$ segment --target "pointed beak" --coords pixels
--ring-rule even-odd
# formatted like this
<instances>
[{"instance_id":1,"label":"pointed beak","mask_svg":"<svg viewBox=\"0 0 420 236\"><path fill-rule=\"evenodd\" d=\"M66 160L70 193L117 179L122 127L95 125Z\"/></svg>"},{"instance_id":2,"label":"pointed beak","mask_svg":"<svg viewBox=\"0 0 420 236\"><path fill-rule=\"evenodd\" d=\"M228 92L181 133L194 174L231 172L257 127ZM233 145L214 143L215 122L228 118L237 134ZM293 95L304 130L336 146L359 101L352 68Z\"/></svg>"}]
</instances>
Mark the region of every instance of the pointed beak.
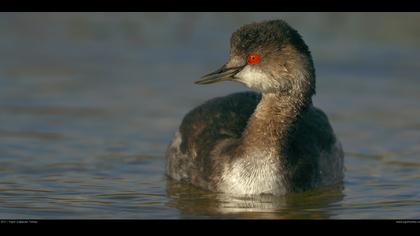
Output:
<instances>
[{"instance_id":1,"label":"pointed beak","mask_svg":"<svg viewBox=\"0 0 420 236\"><path fill-rule=\"evenodd\" d=\"M195 84L199 84L201 85L205 84L209 84L217 82L225 81L233 78L238 72L242 70L245 65L243 66L227 68L225 64L224 66L214 72L211 73L203 76L200 80L196 81L195 80Z\"/></svg>"}]
</instances>

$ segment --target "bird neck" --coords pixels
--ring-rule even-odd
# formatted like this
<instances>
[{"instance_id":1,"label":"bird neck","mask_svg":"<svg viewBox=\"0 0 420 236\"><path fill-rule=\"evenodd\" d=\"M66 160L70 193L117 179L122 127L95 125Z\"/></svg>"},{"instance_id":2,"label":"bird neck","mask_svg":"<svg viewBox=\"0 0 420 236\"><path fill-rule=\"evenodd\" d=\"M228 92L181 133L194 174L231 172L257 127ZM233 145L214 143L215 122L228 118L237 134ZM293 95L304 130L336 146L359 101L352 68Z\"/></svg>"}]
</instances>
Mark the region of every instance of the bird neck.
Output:
<instances>
[{"instance_id":1,"label":"bird neck","mask_svg":"<svg viewBox=\"0 0 420 236\"><path fill-rule=\"evenodd\" d=\"M315 93L315 72L312 60L309 53L305 54L299 53L292 47L285 47L282 52L289 55L289 60L283 64L285 73L281 75L283 80L289 82L286 87L277 91L268 91L262 93L262 98L256 108L249 120L247 126L244 131L237 150L248 156L260 156L254 154L256 152L266 156L281 156L285 154L297 122L300 118L306 108L312 104L312 97Z\"/></svg>"},{"instance_id":2,"label":"bird neck","mask_svg":"<svg viewBox=\"0 0 420 236\"><path fill-rule=\"evenodd\" d=\"M305 109L312 103L310 96L308 97L305 93L285 94L268 93L270 94L262 94L262 98L253 114L250 118L242 136L241 141L237 149L242 155L251 156L256 156L255 153L262 156L270 157L282 155L287 148L289 139L289 137L293 132L296 122Z\"/></svg>"}]
</instances>

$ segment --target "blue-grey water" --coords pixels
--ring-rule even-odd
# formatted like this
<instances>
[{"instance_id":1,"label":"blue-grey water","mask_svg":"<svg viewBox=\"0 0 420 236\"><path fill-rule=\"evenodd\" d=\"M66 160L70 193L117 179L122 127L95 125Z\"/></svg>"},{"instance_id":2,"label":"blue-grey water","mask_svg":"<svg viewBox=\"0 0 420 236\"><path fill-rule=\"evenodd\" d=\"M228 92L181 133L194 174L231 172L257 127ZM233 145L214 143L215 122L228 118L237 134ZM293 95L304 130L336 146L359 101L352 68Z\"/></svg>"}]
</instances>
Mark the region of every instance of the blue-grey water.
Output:
<instances>
[{"instance_id":1,"label":"blue-grey water","mask_svg":"<svg viewBox=\"0 0 420 236\"><path fill-rule=\"evenodd\" d=\"M100 13L0 13L0 218L35 219L139 219L220 218L293 219L404 219L420 218L420 35L418 28L420 13ZM247 89L242 85L229 82L199 87L193 84L200 76L218 68L227 59L230 34L241 25L255 21L274 18L285 19L302 34L313 54L317 71L317 92L313 102L326 112L345 150L346 177L343 186L322 188L275 198L242 199L211 193L183 184L167 180L163 173L165 149L185 113L208 99Z\"/></svg>"}]
</instances>

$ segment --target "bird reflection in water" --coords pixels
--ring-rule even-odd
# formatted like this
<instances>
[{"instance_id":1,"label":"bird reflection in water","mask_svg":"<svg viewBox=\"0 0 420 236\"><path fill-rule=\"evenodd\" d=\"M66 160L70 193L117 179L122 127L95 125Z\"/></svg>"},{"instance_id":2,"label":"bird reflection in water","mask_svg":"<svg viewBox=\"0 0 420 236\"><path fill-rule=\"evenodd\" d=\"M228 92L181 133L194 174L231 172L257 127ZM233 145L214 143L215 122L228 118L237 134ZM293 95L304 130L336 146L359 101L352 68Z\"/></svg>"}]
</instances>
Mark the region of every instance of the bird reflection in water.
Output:
<instances>
[{"instance_id":1,"label":"bird reflection in water","mask_svg":"<svg viewBox=\"0 0 420 236\"><path fill-rule=\"evenodd\" d=\"M248 196L233 196L228 194L216 193L207 191L189 184L168 179L166 188L167 192L167 196L172 200L167 203L168 207L179 209L182 218L218 218L231 219L235 218L244 219L328 219L334 217L334 208L338 207L344 196L344 186L341 184L325 187L318 188L308 191L297 193L290 193L283 196L264 195Z\"/></svg>"}]
</instances>

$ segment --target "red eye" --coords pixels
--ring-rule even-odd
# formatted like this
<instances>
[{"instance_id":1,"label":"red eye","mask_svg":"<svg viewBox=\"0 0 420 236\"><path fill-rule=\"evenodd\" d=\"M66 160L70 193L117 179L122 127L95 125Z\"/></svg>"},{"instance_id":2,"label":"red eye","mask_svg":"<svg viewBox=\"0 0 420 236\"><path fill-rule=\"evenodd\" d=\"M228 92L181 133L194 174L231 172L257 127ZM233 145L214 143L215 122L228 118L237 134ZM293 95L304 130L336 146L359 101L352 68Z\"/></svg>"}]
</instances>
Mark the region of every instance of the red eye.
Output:
<instances>
[{"instance_id":1,"label":"red eye","mask_svg":"<svg viewBox=\"0 0 420 236\"><path fill-rule=\"evenodd\" d=\"M247 59L248 64L255 64L259 63L261 59L260 55L253 53L249 55Z\"/></svg>"}]
</instances>

